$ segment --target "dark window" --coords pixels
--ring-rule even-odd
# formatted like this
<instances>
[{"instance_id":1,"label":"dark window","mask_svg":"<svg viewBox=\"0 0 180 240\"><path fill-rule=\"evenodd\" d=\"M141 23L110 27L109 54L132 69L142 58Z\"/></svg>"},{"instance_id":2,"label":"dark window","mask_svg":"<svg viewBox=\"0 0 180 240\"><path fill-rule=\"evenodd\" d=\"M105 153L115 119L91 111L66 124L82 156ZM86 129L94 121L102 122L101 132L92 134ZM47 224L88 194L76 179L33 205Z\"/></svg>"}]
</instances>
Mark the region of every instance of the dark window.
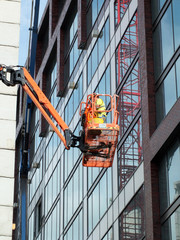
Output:
<instances>
[{"instance_id":1,"label":"dark window","mask_svg":"<svg viewBox=\"0 0 180 240\"><path fill-rule=\"evenodd\" d=\"M35 208L35 216L34 214L35 220L35 229L34 227L35 233L35 237L37 237L41 229L42 223L42 200L41 198Z\"/></svg>"}]
</instances>

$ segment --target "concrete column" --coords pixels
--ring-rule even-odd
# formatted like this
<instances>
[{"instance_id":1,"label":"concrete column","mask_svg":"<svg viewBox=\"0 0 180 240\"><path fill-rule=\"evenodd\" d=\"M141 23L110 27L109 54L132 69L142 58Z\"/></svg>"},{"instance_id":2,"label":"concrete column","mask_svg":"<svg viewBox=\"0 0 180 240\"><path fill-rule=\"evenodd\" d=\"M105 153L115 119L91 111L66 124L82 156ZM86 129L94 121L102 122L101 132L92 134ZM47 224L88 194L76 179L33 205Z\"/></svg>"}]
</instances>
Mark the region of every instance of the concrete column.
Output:
<instances>
[{"instance_id":1,"label":"concrete column","mask_svg":"<svg viewBox=\"0 0 180 240\"><path fill-rule=\"evenodd\" d=\"M0 81L0 240L8 240L12 239L13 200L14 192L14 176L15 154L15 140L16 118L16 87L7 87L2 83ZM13 65L18 65L19 38L20 18L20 0L10 0L12 1L0 0L0 30L1 34L0 41L0 64Z\"/></svg>"}]
</instances>

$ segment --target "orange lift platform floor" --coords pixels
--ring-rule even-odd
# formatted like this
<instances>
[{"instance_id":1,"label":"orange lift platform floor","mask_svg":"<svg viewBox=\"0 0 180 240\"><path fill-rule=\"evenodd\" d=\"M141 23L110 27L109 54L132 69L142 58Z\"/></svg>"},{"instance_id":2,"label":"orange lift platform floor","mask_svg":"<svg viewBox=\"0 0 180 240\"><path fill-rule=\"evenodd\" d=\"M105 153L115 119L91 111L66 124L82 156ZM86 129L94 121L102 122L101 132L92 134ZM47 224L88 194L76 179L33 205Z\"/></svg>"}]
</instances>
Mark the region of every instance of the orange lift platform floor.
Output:
<instances>
[{"instance_id":1,"label":"orange lift platform floor","mask_svg":"<svg viewBox=\"0 0 180 240\"><path fill-rule=\"evenodd\" d=\"M112 166L116 147L117 145L119 130L118 120L119 112L117 111L118 103L118 96L116 95L112 96L107 94L89 94L87 97L87 102L81 102L80 113L82 120L82 125L84 129L84 146L89 150L83 153L83 166L90 167L100 167L107 168ZM97 110L97 99L102 98L107 107L105 110ZM97 117L98 114L105 113L106 117L105 121ZM81 110L84 103L85 105L84 112ZM107 122L109 118L110 123Z\"/></svg>"}]
</instances>

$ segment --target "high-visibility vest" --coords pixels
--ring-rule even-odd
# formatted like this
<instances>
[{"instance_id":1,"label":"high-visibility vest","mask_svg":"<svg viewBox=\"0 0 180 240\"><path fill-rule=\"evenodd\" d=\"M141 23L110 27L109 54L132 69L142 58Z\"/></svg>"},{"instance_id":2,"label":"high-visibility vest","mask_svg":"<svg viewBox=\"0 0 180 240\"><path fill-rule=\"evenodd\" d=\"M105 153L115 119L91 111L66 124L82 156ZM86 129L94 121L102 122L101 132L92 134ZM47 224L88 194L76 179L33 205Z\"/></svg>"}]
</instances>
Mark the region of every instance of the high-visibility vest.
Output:
<instances>
[{"instance_id":1,"label":"high-visibility vest","mask_svg":"<svg viewBox=\"0 0 180 240\"><path fill-rule=\"evenodd\" d=\"M105 105L102 99L100 98L99 97L96 101L95 105L100 107L96 107L96 110L98 111L102 111L106 109L105 106ZM106 112L95 112L97 113L95 113L97 118L101 118L106 117Z\"/></svg>"}]
</instances>

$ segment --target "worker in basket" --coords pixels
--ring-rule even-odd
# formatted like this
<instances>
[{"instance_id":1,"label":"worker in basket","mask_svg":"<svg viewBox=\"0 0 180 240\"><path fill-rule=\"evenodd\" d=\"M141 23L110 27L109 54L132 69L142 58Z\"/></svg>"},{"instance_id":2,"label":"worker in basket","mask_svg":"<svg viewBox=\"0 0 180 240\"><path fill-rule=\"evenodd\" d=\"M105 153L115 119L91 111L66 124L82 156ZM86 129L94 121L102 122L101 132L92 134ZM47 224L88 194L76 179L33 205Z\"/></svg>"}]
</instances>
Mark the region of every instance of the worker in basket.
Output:
<instances>
[{"instance_id":1,"label":"worker in basket","mask_svg":"<svg viewBox=\"0 0 180 240\"><path fill-rule=\"evenodd\" d=\"M106 110L104 102L99 96L98 93L93 93L93 96L97 98L96 99L95 106L96 110L94 114L94 122L97 123L104 123L105 120L107 115L105 111L102 110Z\"/></svg>"}]
</instances>

